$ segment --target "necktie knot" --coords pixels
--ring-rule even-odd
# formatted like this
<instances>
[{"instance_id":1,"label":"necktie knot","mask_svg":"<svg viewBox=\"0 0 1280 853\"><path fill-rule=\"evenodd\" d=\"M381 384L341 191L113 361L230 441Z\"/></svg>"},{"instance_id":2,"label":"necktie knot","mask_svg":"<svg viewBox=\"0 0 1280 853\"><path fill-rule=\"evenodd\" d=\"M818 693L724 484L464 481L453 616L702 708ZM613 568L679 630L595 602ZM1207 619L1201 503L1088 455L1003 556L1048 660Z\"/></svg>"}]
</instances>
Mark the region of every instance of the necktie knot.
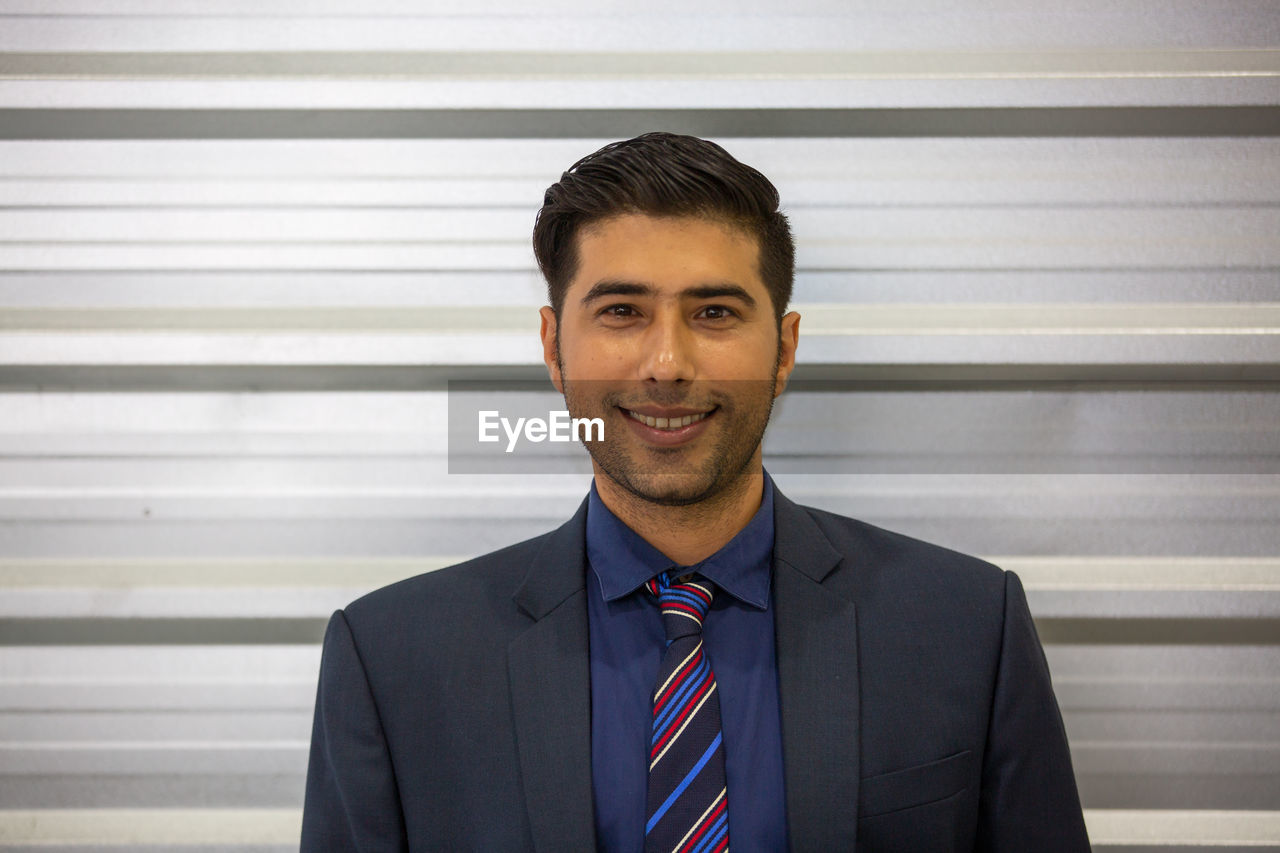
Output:
<instances>
[{"instance_id":1,"label":"necktie knot","mask_svg":"<svg viewBox=\"0 0 1280 853\"><path fill-rule=\"evenodd\" d=\"M648 582L647 587L659 602L668 644L680 638L701 633L705 617L713 597L713 585L699 576L693 575L680 579L673 579L668 571L664 571Z\"/></svg>"}]
</instances>

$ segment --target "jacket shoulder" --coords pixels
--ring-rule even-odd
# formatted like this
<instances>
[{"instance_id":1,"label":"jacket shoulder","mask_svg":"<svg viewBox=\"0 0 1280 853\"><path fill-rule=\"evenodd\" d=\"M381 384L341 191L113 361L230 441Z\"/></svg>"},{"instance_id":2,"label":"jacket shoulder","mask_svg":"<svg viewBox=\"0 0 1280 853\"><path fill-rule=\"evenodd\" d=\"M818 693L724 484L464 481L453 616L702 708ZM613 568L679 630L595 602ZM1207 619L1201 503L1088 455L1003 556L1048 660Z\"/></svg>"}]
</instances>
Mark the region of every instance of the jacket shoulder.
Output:
<instances>
[{"instance_id":1,"label":"jacket shoulder","mask_svg":"<svg viewBox=\"0 0 1280 853\"><path fill-rule=\"evenodd\" d=\"M424 573L381 587L351 602L343 611L352 627L371 625L386 626L412 620L457 622L461 618L480 615L478 611L494 609L515 609L511 598L528 571L530 565L552 534L547 533L447 567Z\"/></svg>"},{"instance_id":2,"label":"jacket shoulder","mask_svg":"<svg viewBox=\"0 0 1280 853\"><path fill-rule=\"evenodd\" d=\"M838 588L857 587L865 593L887 584L904 594L944 597L958 596L962 600L1004 601L1006 572L986 560L937 544L814 507L796 506L808 516L843 559L827 580Z\"/></svg>"}]
</instances>

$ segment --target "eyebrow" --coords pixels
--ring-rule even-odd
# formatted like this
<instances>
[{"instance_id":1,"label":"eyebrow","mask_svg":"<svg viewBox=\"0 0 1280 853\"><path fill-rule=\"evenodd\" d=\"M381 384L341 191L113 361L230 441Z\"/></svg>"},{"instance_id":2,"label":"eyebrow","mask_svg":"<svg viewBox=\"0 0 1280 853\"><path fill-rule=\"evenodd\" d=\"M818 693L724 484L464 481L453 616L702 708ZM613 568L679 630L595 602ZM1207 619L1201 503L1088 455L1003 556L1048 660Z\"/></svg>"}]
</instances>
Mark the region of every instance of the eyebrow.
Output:
<instances>
[{"instance_id":1,"label":"eyebrow","mask_svg":"<svg viewBox=\"0 0 1280 853\"><path fill-rule=\"evenodd\" d=\"M687 289L682 292L681 296L697 299L732 298L739 300L748 307L752 308L756 307L756 300L748 293L746 289L738 285L730 283L718 283L699 286Z\"/></svg>"},{"instance_id":2,"label":"eyebrow","mask_svg":"<svg viewBox=\"0 0 1280 853\"><path fill-rule=\"evenodd\" d=\"M596 300L611 296L656 296L657 289L646 283L622 280L604 280L594 284L581 300L581 304L587 305ZM756 301L744 287L728 282L700 285L682 290L679 295L682 298L704 299L723 298L732 298L740 301L750 308L756 307Z\"/></svg>"},{"instance_id":3,"label":"eyebrow","mask_svg":"<svg viewBox=\"0 0 1280 853\"><path fill-rule=\"evenodd\" d=\"M655 293L655 289L649 285L641 283L621 280L602 280L593 285L581 300L581 304L586 305L596 300L610 296L636 296L651 295Z\"/></svg>"}]
</instances>

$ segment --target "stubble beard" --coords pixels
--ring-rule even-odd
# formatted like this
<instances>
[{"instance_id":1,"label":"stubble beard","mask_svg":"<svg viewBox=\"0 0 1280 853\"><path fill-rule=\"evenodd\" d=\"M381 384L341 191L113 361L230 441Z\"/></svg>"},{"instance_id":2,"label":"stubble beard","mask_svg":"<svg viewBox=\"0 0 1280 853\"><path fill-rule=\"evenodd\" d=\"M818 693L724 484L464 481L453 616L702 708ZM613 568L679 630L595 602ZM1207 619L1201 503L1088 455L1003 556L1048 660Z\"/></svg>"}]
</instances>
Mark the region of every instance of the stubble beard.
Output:
<instances>
[{"instance_id":1,"label":"stubble beard","mask_svg":"<svg viewBox=\"0 0 1280 853\"><path fill-rule=\"evenodd\" d=\"M605 382L592 380L575 383L566 375L563 363L557 359L566 405L572 417L603 418L605 425L605 440L584 442L594 462L606 476L631 495L649 504L667 507L686 507L728 497L742 487L744 476L755 472L750 470L770 419L776 388L776 367L770 380L732 380L717 387L707 381L707 395L694 400L692 386L654 386L639 382L631 392L604 389ZM712 416L716 432L711 448L700 453L693 447L656 447L643 445L632 434L622 410L647 404L662 406L717 406ZM735 395L723 389L725 385L738 391Z\"/></svg>"}]
</instances>

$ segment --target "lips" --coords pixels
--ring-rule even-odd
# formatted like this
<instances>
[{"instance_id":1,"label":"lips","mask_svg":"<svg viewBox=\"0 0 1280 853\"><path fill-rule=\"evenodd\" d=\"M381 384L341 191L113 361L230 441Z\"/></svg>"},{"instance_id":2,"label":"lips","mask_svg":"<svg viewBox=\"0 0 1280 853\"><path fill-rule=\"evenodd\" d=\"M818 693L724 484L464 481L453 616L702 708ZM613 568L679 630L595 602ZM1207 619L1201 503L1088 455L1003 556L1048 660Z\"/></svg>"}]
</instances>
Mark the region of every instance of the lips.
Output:
<instances>
[{"instance_id":1,"label":"lips","mask_svg":"<svg viewBox=\"0 0 1280 853\"><path fill-rule=\"evenodd\" d=\"M710 412L705 412L681 416L669 417L656 417L647 415L623 408L624 413L629 417L651 428L662 430L677 430L705 419Z\"/></svg>"}]
</instances>

